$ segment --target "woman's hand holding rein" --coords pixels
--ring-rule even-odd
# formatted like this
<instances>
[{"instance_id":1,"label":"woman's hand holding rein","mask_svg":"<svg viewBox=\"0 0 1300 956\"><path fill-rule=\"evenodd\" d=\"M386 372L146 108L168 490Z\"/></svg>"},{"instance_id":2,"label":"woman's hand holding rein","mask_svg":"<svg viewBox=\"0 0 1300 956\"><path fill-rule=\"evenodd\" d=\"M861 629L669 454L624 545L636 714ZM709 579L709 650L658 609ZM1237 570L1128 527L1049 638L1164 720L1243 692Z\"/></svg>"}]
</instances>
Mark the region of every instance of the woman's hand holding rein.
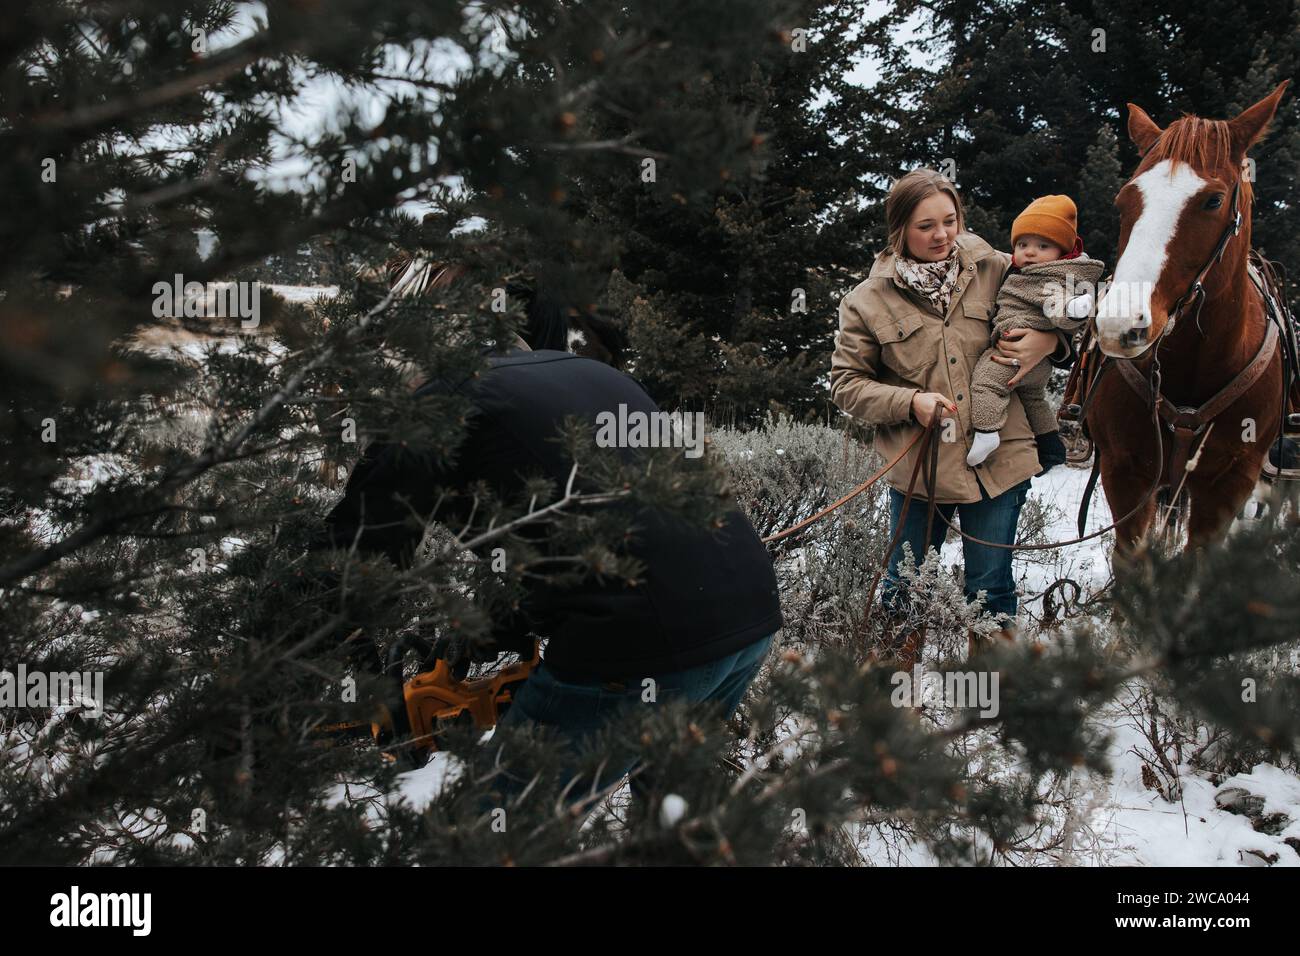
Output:
<instances>
[{"instance_id":1,"label":"woman's hand holding rein","mask_svg":"<svg viewBox=\"0 0 1300 956\"><path fill-rule=\"evenodd\" d=\"M913 416L920 425L929 427L938 410L943 409L955 415L958 410L955 404L941 393L917 391L912 397L911 406Z\"/></svg>"}]
</instances>

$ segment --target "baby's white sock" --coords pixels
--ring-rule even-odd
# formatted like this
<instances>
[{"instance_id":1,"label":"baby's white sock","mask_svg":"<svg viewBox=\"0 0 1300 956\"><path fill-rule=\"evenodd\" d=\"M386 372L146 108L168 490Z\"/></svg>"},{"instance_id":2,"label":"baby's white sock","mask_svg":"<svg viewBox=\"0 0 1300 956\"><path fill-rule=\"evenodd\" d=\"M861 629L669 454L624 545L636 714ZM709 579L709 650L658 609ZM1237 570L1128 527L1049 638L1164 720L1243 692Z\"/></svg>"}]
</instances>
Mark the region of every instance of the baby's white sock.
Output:
<instances>
[{"instance_id":1,"label":"baby's white sock","mask_svg":"<svg viewBox=\"0 0 1300 956\"><path fill-rule=\"evenodd\" d=\"M969 466L974 466L980 464L1000 445L1000 439L997 432L983 432L975 431L971 448L966 459Z\"/></svg>"}]
</instances>

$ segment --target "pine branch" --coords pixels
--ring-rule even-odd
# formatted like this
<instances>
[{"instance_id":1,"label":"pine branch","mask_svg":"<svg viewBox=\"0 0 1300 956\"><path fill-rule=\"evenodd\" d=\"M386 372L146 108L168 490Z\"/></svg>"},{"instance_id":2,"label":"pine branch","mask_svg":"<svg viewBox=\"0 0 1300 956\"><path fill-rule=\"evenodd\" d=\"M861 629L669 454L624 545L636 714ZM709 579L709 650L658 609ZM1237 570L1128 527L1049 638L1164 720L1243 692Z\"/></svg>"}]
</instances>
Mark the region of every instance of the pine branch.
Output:
<instances>
[{"instance_id":1,"label":"pine branch","mask_svg":"<svg viewBox=\"0 0 1300 956\"><path fill-rule=\"evenodd\" d=\"M250 420L231 438L214 447L209 447L200 456L164 475L153 488L144 490L142 497L146 502L158 498L162 507L174 504L167 496L218 465L234 460L244 442L263 425L283 402L295 396L308 375L331 360L342 345L359 339L366 330L371 320L389 307L395 298L391 291L342 335L342 341L329 344L288 378L285 384L266 400ZM72 554L144 512L134 511L101 516L59 541L0 568L0 585L20 580Z\"/></svg>"},{"instance_id":2,"label":"pine branch","mask_svg":"<svg viewBox=\"0 0 1300 956\"><path fill-rule=\"evenodd\" d=\"M264 56L270 47L270 33L263 31L205 60L204 68L154 87L120 98L69 111L48 111L36 115L27 126L43 132L60 133L107 124L127 116L143 113L227 80Z\"/></svg>"}]
</instances>

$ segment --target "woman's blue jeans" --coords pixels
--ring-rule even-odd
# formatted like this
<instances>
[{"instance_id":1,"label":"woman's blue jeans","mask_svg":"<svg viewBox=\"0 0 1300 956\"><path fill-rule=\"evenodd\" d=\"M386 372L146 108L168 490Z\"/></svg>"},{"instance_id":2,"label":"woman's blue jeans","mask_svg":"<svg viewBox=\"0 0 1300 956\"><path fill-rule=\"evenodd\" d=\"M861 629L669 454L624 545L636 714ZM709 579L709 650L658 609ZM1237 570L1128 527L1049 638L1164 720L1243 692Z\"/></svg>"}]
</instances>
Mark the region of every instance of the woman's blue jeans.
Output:
<instances>
[{"instance_id":1,"label":"woman's blue jeans","mask_svg":"<svg viewBox=\"0 0 1300 956\"><path fill-rule=\"evenodd\" d=\"M968 601L973 601L980 590L986 591L984 607L1005 625L1017 612L1017 599L1012 566L1013 551L980 545L963 538L964 572L964 590ZM960 526L966 533L982 539L1003 544L1014 544L1019 515L1030 486L1030 479L1026 480L991 499L981 485L981 501L967 504L939 504L936 509L951 522L955 512L960 512ZM901 612L906 609L907 593L897 574L905 543L910 544L913 557L918 565L923 561L923 543L928 513L928 500L914 496L907 513L899 543L890 557L882 594L882 603L887 610ZM890 487L890 536L897 530L905 495ZM940 550L949 527L936 516L933 523L930 547Z\"/></svg>"},{"instance_id":2,"label":"woman's blue jeans","mask_svg":"<svg viewBox=\"0 0 1300 956\"><path fill-rule=\"evenodd\" d=\"M774 635L768 635L725 657L689 669L646 676L654 680L654 703L645 702L645 686L641 679L618 682L571 682L559 680L543 661L516 693L513 702L499 722L499 726L528 722L555 730L562 746L574 750L615 717L636 708L678 700L700 705L712 704L719 709L722 720L730 719L766 658ZM620 780L636 766L641 756L635 753L612 754L594 789L598 791ZM585 786L575 789L575 793L589 789ZM506 785L507 794L517 788Z\"/></svg>"}]
</instances>

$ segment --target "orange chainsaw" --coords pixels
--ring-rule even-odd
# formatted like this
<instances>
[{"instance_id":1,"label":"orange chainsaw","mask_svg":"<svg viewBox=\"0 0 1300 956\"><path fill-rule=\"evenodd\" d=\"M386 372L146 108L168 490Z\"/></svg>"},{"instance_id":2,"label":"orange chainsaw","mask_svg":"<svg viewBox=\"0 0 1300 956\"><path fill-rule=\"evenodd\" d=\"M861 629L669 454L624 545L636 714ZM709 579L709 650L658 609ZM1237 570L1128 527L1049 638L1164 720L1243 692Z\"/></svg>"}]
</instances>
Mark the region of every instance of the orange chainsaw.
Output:
<instances>
[{"instance_id":1,"label":"orange chainsaw","mask_svg":"<svg viewBox=\"0 0 1300 956\"><path fill-rule=\"evenodd\" d=\"M535 641L531 659L517 661L482 677L468 678L469 660L463 660L453 665L446 658L449 643L444 640L432 645L419 637L400 637L390 646L383 672L393 688L387 700L376 702L376 713L368 725L363 721L334 723L316 728L325 744L342 739L372 738L388 759L403 759L414 767L423 766L436 750L439 725L461 722L484 730L492 728L514 700L515 693L541 660ZM406 681L402 676L407 656L413 651L420 653L419 671Z\"/></svg>"}]
</instances>

